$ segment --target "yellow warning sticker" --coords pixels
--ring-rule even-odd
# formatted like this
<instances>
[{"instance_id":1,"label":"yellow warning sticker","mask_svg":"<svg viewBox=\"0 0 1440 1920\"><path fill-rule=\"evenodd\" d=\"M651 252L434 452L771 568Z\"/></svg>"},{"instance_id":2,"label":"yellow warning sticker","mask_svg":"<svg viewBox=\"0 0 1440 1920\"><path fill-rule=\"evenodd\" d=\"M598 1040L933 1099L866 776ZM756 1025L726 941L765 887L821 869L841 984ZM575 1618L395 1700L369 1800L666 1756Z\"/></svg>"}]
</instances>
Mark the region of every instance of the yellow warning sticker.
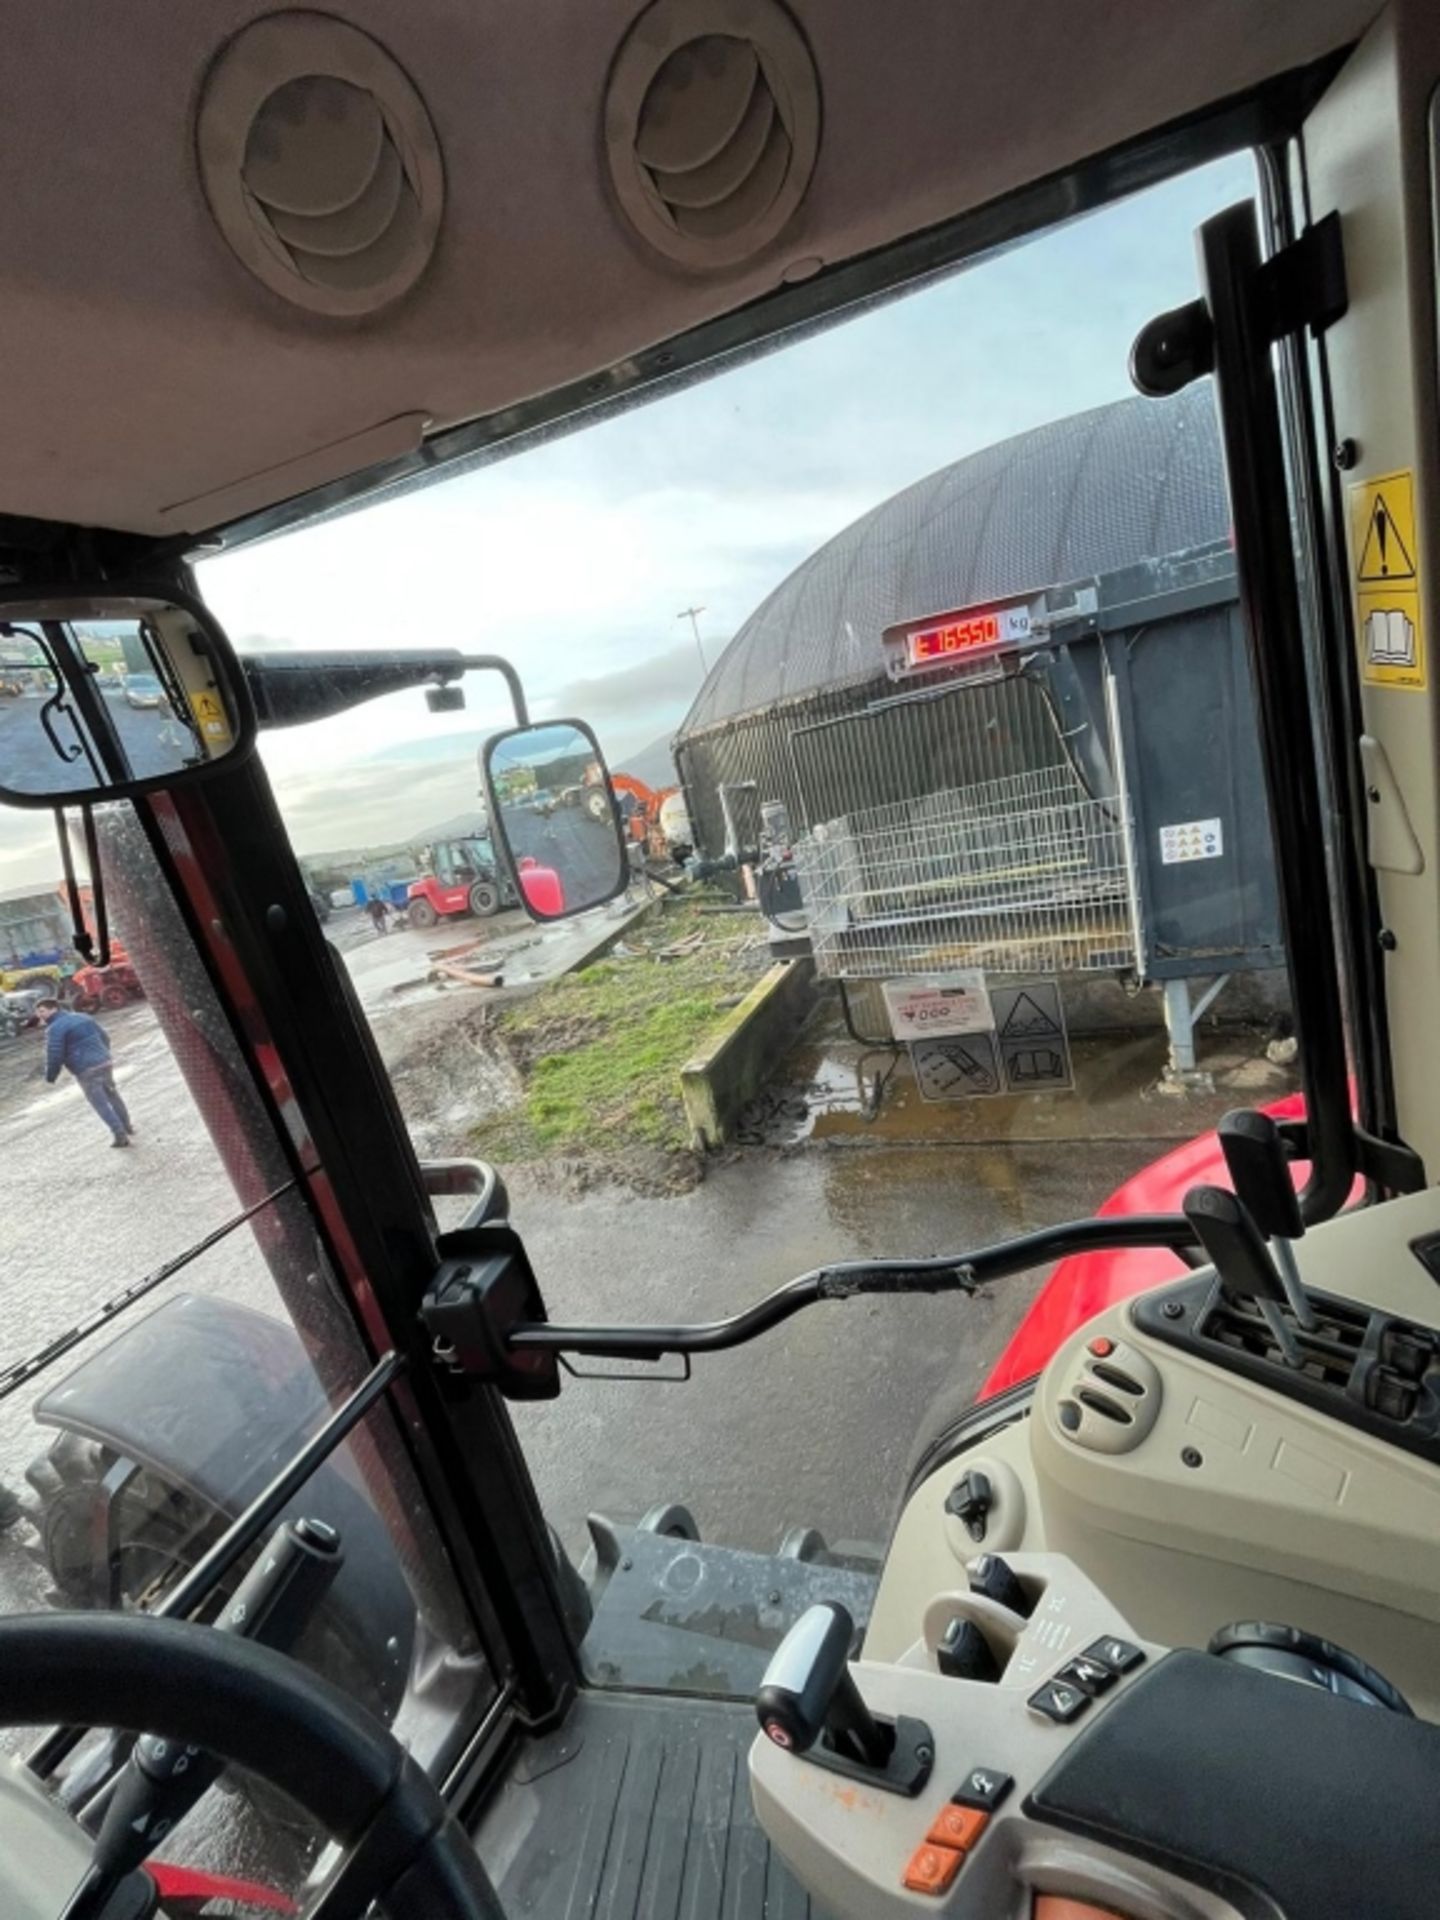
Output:
<instances>
[{"instance_id":1,"label":"yellow warning sticker","mask_svg":"<svg viewBox=\"0 0 1440 1920\"><path fill-rule=\"evenodd\" d=\"M1356 621L1363 679L1372 684L1423 689L1428 681L1422 619L1413 473L1406 470L1355 483L1350 489L1350 519L1356 602Z\"/></svg>"},{"instance_id":2,"label":"yellow warning sticker","mask_svg":"<svg viewBox=\"0 0 1440 1920\"><path fill-rule=\"evenodd\" d=\"M203 739L213 751L231 745L231 731L224 707L218 695L211 690L202 690L191 694L191 705Z\"/></svg>"}]
</instances>

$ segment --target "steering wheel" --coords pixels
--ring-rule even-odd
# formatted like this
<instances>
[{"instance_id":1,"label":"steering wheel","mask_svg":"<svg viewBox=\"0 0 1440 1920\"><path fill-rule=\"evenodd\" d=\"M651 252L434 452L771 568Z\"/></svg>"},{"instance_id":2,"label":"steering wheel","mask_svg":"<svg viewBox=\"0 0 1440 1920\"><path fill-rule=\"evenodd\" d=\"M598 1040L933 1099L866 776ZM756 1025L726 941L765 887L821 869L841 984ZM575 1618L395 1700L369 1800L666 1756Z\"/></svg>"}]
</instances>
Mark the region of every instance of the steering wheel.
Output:
<instances>
[{"instance_id":1,"label":"steering wheel","mask_svg":"<svg viewBox=\"0 0 1440 1920\"><path fill-rule=\"evenodd\" d=\"M325 1912L359 1918L374 1901L391 1920L504 1920L498 1898L466 1835L426 1775L387 1731L332 1684L271 1649L209 1627L136 1615L54 1614L0 1619L0 1725L85 1725L152 1733L200 1748L246 1769L283 1791L346 1851L326 1897Z\"/></svg>"}]
</instances>

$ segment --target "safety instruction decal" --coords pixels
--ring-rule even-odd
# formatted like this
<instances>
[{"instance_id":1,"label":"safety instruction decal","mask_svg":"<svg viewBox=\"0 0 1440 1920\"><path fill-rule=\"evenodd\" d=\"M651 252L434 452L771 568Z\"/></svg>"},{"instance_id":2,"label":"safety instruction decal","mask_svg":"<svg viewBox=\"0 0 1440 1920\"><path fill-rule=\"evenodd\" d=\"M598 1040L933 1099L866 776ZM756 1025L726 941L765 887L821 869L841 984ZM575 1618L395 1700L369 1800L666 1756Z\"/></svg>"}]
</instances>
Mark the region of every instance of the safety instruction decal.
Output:
<instances>
[{"instance_id":1,"label":"safety instruction decal","mask_svg":"<svg viewBox=\"0 0 1440 1920\"><path fill-rule=\"evenodd\" d=\"M1012 1093L1059 1092L1071 1089L1074 1083L1069 1044L1058 983L1052 979L990 989L1001 1061L1007 1089Z\"/></svg>"},{"instance_id":2,"label":"safety instruction decal","mask_svg":"<svg viewBox=\"0 0 1440 1920\"><path fill-rule=\"evenodd\" d=\"M933 1102L992 1096L1002 1092L1001 1070L994 1032L984 1032L968 1035L912 1041L910 1049L915 1079L923 1099Z\"/></svg>"},{"instance_id":3,"label":"safety instruction decal","mask_svg":"<svg viewBox=\"0 0 1440 1920\"><path fill-rule=\"evenodd\" d=\"M1413 472L1404 470L1353 484L1350 489L1352 557L1362 677L1367 683L1423 690L1427 682Z\"/></svg>"},{"instance_id":4,"label":"safety instruction decal","mask_svg":"<svg viewBox=\"0 0 1440 1920\"><path fill-rule=\"evenodd\" d=\"M986 1031L995 1025L983 969L962 969L942 974L885 981L882 987L894 1039L905 1041Z\"/></svg>"},{"instance_id":5,"label":"safety instruction decal","mask_svg":"<svg viewBox=\"0 0 1440 1920\"><path fill-rule=\"evenodd\" d=\"M1165 865L1222 857L1224 852L1223 822L1219 817L1202 820L1166 825L1159 828L1160 860Z\"/></svg>"},{"instance_id":6,"label":"safety instruction decal","mask_svg":"<svg viewBox=\"0 0 1440 1920\"><path fill-rule=\"evenodd\" d=\"M1074 1074L1058 981L1048 979L989 986L987 1003L992 1023L987 1030L910 1039L910 1054L917 1087L926 1101L955 1101L1002 1094L1058 1093L1074 1089Z\"/></svg>"}]
</instances>

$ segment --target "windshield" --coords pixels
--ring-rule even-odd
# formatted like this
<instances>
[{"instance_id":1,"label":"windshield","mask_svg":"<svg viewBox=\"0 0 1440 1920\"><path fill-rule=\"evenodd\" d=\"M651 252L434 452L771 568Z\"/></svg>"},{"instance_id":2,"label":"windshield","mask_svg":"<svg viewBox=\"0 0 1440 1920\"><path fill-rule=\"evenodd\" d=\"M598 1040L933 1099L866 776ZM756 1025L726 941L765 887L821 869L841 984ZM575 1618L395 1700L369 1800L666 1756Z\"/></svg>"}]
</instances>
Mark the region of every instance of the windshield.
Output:
<instances>
[{"instance_id":1,"label":"windshield","mask_svg":"<svg viewBox=\"0 0 1440 1920\"><path fill-rule=\"evenodd\" d=\"M428 492L203 564L203 589L241 646L389 645L397 632L512 657L537 719L588 718L606 753L634 873L626 896L573 923L533 925L501 875L471 895L452 843L477 846L481 744L513 719L499 679L467 675L467 710L433 715L411 694L261 739L281 807L422 1153L477 1153L500 1163L553 1320L674 1323L718 1318L822 1260L962 1250L1113 1205L1176 1208L1181 1178L1166 1162L1238 1104L1295 1109L1295 1043L1213 398L1204 381L1167 403L1137 397L1126 376L1130 343L1155 313L1193 298L1195 224L1255 190L1251 162L1236 158L1156 189L702 384ZM762 1343L700 1363L687 1387L566 1379L559 1406L515 1410L541 1501L577 1563L593 1550L592 1514L632 1518L681 1500L707 1538L767 1552L800 1527L833 1542L882 1542L929 1404L973 1399L1047 1275L1043 1269L973 1302L872 1303L802 1316ZM541 781L533 766L500 794L519 851L542 862L592 788L586 767ZM1177 1270L1171 1255L1135 1256L1131 1285Z\"/></svg>"},{"instance_id":2,"label":"windshield","mask_svg":"<svg viewBox=\"0 0 1440 1920\"><path fill-rule=\"evenodd\" d=\"M510 656L541 732L506 748L517 712L500 675L466 672L463 703L403 692L261 735L260 754L334 965L327 1044L362 1058L351 1009L364 1013L419 1160L497 1163L553 1322L668 1325L722 1319L799 1273L842 1260L960 1253L1098 1210L1167 1212L1218 1161L1210 1128L1236 1105L1296 1112L1297 1054L1212 393L1203 381L1166 403L1137 397L1125 369L1139 327L1192 295L1195 223L1254 190L1251 163L1235 159L1175 181L660 401L423 493L200 564L201 589L242 654L434 645ZM318 1228L295 1162L311 1150L283 1076L260 1107L229 1021L170 896L155 858L190 861L191 908L223 930L204 856L164 804L102 810L115 941L107 968L79 964L46 825L7 815L0 985L59 1003L3 1008L10 1394L0 1405L3 1603L18 1608L87 1591L114 1605L161 1599L259 1471L236 1437L259 1422L271 1462L366 1372L350 1309L370 1282ZM602 1592L634 1527L873 1570L912 1463L977 1393L1035 1373L1049 1349L1011 1337L1052 1276L1043 1266L970 1299L852 1300L796 1317L757 1344L701 1360L686 1385L650 1362L567 1372L558 1402L511 1410L569 1591ZM347 1444L364 1511L410 1639L371 1626L343 1658L421 1753L495 1694L495 1679L382 1403ZM593 912L537 924L561 851L613 817L628 886ZM1179 1270L1155 1250L1056 1281L1049 1342L1089 1305ZM163 683L104 635L99 681L136 728L170 721ZM189 1337L215 1344L233 1400L211 1450L208 1377L183 1359ZM654 1683L735 1692L734 1668L695 1654ZM111 1387L105 1419L65 1412L74 1371ZM116 1302L150 1359L106 1362ZM44 670L17 662L3 697L39 698ZM250 1374L264 1360L266 1420L252 1408ZM595 729L608 774L571 718Z\"/></svg>"}]
</instances>

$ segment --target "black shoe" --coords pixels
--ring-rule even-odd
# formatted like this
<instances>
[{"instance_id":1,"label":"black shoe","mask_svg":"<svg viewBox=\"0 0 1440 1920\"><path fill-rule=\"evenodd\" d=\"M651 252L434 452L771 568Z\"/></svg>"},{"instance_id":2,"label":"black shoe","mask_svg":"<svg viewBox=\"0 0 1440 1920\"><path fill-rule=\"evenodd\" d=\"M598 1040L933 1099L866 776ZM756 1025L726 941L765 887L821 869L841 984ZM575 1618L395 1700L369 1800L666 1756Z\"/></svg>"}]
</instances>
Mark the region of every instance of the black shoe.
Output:
<instances>
[{"instance_id":1,"label":"black shoe","mask_svg":"<svg viewBox=\"0 0 1440 1920\"><path fill-rule=\"evenodd\" d=\"M115 1135L112 1141L112 1149L125 1148L129 1148L131 1143L127 1134L120 1133Z\"/></svg>"},{"instance_id":2,"label":"black shoe","mask_svg":"<svg viewBox=\"0 0 1440 1920\"><path fill-rule=\"evenodd\" d=\"M17 1495L8 1487L0 1482L0 1533L17 1523L23 1516L23 1508Z\"/></svg>"},{"instance_id":3,"label":"black shoe","mask_svg":"<svg viewBox=\"0 0 1440 1920\"><path fill-rule=\"evenodd\" d=\"M135 1137L137 1130L133 1124L127 1122L125 1129L127 1136L132 1139Z\"/></svg>"}]
</instances>

